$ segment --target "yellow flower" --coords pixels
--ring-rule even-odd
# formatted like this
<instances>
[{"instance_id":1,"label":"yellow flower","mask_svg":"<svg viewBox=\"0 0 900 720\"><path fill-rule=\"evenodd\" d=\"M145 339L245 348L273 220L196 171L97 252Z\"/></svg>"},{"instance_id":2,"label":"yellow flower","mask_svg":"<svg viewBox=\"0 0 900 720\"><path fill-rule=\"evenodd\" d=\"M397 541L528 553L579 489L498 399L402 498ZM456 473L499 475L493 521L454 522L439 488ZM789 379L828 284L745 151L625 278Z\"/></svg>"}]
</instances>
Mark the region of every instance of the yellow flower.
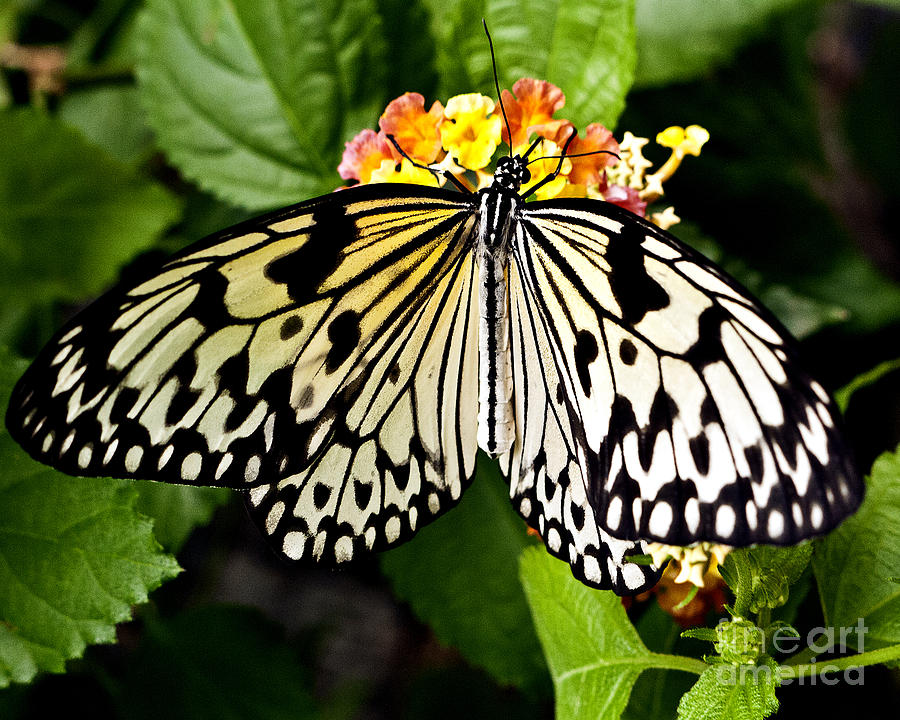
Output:
<instances>
[{"instance_id":1,"label":"yellow flower","mask_svg":"<svg viewBox=\"0 0 900 720\"><path fill-rule=\"evenodd\" d=\"M653 559L655 565L660 565L668 558L673 559L669 569L676 573L673 581L678 584L689 582L698 587L703 587L710 576L718 577L717 567L723 563L726 555L730 552L731 548L727 546L703 542L687 547L677 547L654 543L648 543L648 553Z\"/></svg>"},{"instance_id":2,"label":"yellow flower","mask_svg":"<svg viewBox=\"0 0 900 720\"><path fill-rule=\"evenodd\" d=\"M502 121L498 115L492 115L495 103L489 98L476 92L453 97L447 102L444 113L446 118L440 128L442 147L453 156L460 165L471 170L478 170L487 166L500 142Z\"/></svg>"},{"instance_id":3,"label":"yellow flower","mask_svg":"<svg viewBox=\"0 0 900 720\"><path fill-rule=\"evenodd\" d=\"M692 125L686 128L674 126L668 128L658 134L656 140L659 145L669 148L681 156L688 154L698 156L702 147L709 139L709 134L706 129L698 125Z\"/></svg>"},{"instance_id":4,"label":"yellow flower","mask_svg":"<svg viewBox=\"0 0 900 720\"><path fill-rule=\"evenodd\" d=\"M545 139L537 146L530 157L537 159L527 165L532 179L521 187L521 196L526 197L531 193L530 188L537 184L547 176L555 173L559 165L560 147L551 141ZM562 192L567 183L567 175L572 169L572 163L567 157L562 164L561 172L552 180L541 186L535 194L536 199L543 200L555 197ZM523 145L514 149L514 154L523 154L528 148Z\"/></svg>"},{"instance_id":5,"label":"yellow flower","mask_svg":"<svg viewBox=\"0 0 900 720\"><path fill-rule=\"evenodd\" d=\"M650 217L651 221L663 230L667 230L681 221L681 217L677 216L672 206L668 206L663 211L652 213Z\"/></svg>"},{"instance_id":6,"label":"yellow flower","mask_svg":"<svg viewBox=\"0 0 900 720\"><path fill-rule=\"evenodd\" d=\"M399 164L392 160L383 160L378 168L372 171L369 183L380 183L385 182L415 184L437 187L440 183L433 173L423 168L414 166L409 160L403 158Z\"/></svg>"}]
</instances>

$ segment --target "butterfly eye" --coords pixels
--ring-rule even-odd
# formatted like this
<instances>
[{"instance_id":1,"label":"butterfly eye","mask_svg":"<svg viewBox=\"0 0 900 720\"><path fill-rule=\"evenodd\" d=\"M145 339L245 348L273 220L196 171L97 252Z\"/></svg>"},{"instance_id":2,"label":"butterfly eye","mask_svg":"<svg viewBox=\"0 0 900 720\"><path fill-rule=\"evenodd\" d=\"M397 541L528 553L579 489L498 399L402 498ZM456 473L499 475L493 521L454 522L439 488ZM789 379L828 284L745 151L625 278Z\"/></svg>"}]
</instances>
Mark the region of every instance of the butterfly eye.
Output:
<instances>
[{"instance_id":1,"label":"butterfly eye","mask_svg":"<svg viewBox=\"0 0 900 720\"><path fill-rule=\"evenodd\" d=\"M529 183L532 177L529 169L527 168L523 168L522 175L522 184Z\"/></svg>"}]
</instances>

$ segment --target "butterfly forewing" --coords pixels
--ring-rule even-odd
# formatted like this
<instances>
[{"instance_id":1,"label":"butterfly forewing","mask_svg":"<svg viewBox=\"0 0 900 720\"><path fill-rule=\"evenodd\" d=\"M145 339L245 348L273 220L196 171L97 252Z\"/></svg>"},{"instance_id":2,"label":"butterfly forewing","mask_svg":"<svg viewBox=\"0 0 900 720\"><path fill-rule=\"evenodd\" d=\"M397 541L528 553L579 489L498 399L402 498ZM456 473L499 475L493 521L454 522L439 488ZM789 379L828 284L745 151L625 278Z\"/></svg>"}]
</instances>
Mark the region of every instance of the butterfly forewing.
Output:
<instances>
[{"instance_id":1,"label":"butterfly forewing","mask_svg":"<svg viewBox=\"0 0 900 720\"><path fill-rule=\"evenodd\" d=\"M468 205L445 191L399 193L393 186L371 186L320 198L246 223L188 249L136 288L113 290L76 318L51 341L18 384L8 410L7 423L16 439L35 457L73 474L148 478L177 482L246 487L297 473L312 462L310 442L322 433L322 409L372 360L382 333L411 319L464 257L471 242L472 220Z\"/></svg>"},{"instance_id":2,"label":"butterfly forewing","mask_svg":"<svg viewBox=\"0 0 900 720\"><path fill-rule=\"evenodd\" d=\"M862 498L862 485L838 430L837 410L822 388L800 369L786 331L730 279L676 239L647 222L610 205L586 201L532 203L524 213L513 255L530 300L545 323L560 378L560 391L576 432L578 458L597 523L614 537L652 539L680 546L702 539L740 546L755 543L789 544L829 530L854 509Z\"/></svg>"}]
</instances>

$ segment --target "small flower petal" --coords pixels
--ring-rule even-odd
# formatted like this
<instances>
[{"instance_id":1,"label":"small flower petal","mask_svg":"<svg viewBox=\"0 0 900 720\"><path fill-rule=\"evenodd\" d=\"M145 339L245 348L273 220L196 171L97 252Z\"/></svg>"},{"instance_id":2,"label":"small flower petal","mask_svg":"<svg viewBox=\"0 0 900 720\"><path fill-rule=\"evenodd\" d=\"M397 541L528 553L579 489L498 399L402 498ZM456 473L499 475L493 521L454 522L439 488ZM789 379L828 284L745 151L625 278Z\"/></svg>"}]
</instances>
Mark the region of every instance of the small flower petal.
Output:
<instances>
[{"instance_id":1,"label":"small flower petal","mask_svg":"<svg viewBox=\"0 0 900 720\"><path fill-rule=\"evenodd\" d=\"M663 230L667 230L674 225L680 222L681 218L677 216L672 206L668 206L661 212L653 213L650 218L652 222Z\"/></svg>"},{"instance_id":2,"label":"small flower petal","mask_svg":"<svg viewBox=\"0 0 900 720\"><path fill-rule=\"evenodd\" d=\"M619 145L609 130L599 123L593 123L587 126L584 139L577 135L569 145L567 155L571 156L572 170L569 174L570 182L587 185L600 184L604 168L618 163ZM574 127L568 122L569 128L562 128L555 139L558 144L563 144ZM583 157L573 157L580 154ZM584 153L596 153L587 155Z\"/></svg>"},{"instance_id":3,"label":"small flower petal","mask_svg":"<svg viewBox=\"0 0 900 720\"><path fill-rule=\"evenodd\" d=\"M476 93L454 96L448 101L444 113L447 119L441 124L440 131L443 148L454 156L457 162L464 167L471 170L477 170L487 166L500 142L502 119L493 113L494 103L489 97Z\"/></svg>"},{"instance_id":4,"label":"small flower petal","mask_svg":"<svg viewBox=\"0 0 900 720\"><path fill-rule=\"evenodd\" d=\"M502 140L512 147L526 144L532 130L552 140L560 124L566 121L552 120L553 114L565 105L565 97L561 89L549 82L530 78L522 78L514 84L511 93L507 90L502 91L501 96L513 136L511 140L506 127L502 127ZM543 134L537 129L543 128Z\"/></svg>"},{"instance_id":5,"label":"small flower petal","mask_svg":"<svg viewBox=\"0 0 900 720\"><path fill-rule=\"evenodd\" d=\"M604 200L627 210L644 218L646 212L647 202L641 199L638 191L634 188L615 184L610 184L604 193Z\"/></svg>"},{"instance_id":6,"label":"small flower petal","mask_svg":"<svg viewBox=\"0 0 900 720\"><path fill-rule=\"evenodd\" d=\"M414 166L409 160L403 158L399 163L391 159L384 159L378 168L372 171L370 183L399 183L424 185L438 187L440 183L433 173L423 168Z\"/></svg>"},{"instance_id":7,"label":"small flower petal","mask_svg":"<svg viewBox=\"0 0 900 720\"><path fill-rule=\"evenodd\" d=\"M440 126L443 120L444 109L440 102L434 102L430 110L426 113L424 97L420 94L408 92L389 103L379 120L379 127L384 135L392 135L403 150L413 159L425 165L434 162L441 150Z\"/></svg>"},{"instance_id":8,"label":"small flower petal","mask_svg":"<svg viewBox=\"0 0 900 720\"><path fill-rule=\"evenodd\" d=\"M338 167L338 174L345 179L354 179L362 183L369 183L373 170L378 168L385 159L393 160L392 149L390 144L383 135L370 129L365 129L359 133L350 141L346 143L341 163Z\"/></svg>"},{"instance_id":9,"label":"small flower petal","mask_svg":"<svg viewBox=\"0 0 900 720\"><path fill-rule=\"evenodd\" d=\"M572 168L572 164L568 157L564 159L561 166L559 159L561 148L552 141L544 139L537 146L530 157L537 159L529 162L528 168L531 174L531 180L522 186L521 191L523 197L527 197L533 187L543 180L546 176L556 173L559 167L560 173L552 180L542 185L535 194L538 200L550 199L560 194L567 183L567 176ZM523 154L528 148L523 145L513 149L515 154Z\"/></svg>"},{"instance_id":10,"label":"small flower petal","mask_svg":"<svg viewBox=\"0 0 900 720\"><path fill-rule=\"evenodd\" d=\"M686 129L679 126L674 126L667 128L658 134L656 140L658 144L671 149L682 155L687 154L698 156L702 147L709 139L709 132L698 125L691 125Z\"/></svg>"}]
</instances>

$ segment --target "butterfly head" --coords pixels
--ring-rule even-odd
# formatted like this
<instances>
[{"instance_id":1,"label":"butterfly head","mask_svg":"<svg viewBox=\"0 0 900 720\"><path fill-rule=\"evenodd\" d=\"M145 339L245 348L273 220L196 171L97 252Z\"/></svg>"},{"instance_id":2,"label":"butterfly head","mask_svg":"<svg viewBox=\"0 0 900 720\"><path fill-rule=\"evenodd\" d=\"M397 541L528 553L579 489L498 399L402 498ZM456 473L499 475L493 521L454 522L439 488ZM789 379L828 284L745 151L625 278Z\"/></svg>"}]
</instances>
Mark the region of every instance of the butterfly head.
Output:
<instances>
[{"instance_id":1,"label":"butterfly head","mask_svg":"<svg viewBox=\"0 0 900 720\"><path fill-rule=\"evenodd\" d=\"M519 155L499 158L494 175L493 182L494 187L518 193L521 186L531 180L531 174L527 166L527 162L525 158Z\"/></svg>"}]
</instances>

